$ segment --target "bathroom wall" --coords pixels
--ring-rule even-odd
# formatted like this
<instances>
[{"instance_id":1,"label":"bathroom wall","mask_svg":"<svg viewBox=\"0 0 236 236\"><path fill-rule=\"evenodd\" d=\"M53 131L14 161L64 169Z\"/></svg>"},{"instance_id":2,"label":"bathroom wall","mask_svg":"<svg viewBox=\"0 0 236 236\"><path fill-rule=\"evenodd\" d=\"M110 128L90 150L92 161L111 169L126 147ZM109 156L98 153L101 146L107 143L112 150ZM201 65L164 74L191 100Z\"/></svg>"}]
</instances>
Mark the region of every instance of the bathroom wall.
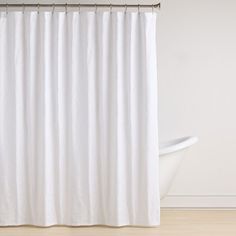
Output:
<instances>
[{"instance_id":1,"label":"bathroom wall","mask_svg":"<svg viewBox=\"0 0 236 236\"><path fill-rule=\"evenodd\" d=\"M160 138L164 140L187 135L198 135L199 143L189 150L175 179L168 197L162 202L162 206L199 207L236 207L236 0L163 0L159 20L159 110Z\"/></svg>"},{"instance_id":2,"label":"bathroom wall","mask_svg":"<svg viewBox=\"0 0 236 236\"><path fill-rule=\"evenodd\" d=\"M199 143L189 150L174 181L168 196L162 203L164 207L236 207L236 0L162 0L162 8L159 13L158 34L158 44L159 100L159 131L160 141L188 135L198 135ZM21 0L8 0L9 3L24 2ZM38 0L24 0L25 3L30 2L38 2ZM138 3L135 0L127 0L126 3ZM153 3L153 1L140 1L139 3ZM83 0L81 2L96 2L93 0ZM95 0L101 3L108 3L109 1ZM62 0L55 0L55 2L65 2ZM120 3L123 1L111 1L115 3ZM69 0L66 2L79 2ZM50 2L46 0L40 2Z\"/></svg>"}]
</instances>

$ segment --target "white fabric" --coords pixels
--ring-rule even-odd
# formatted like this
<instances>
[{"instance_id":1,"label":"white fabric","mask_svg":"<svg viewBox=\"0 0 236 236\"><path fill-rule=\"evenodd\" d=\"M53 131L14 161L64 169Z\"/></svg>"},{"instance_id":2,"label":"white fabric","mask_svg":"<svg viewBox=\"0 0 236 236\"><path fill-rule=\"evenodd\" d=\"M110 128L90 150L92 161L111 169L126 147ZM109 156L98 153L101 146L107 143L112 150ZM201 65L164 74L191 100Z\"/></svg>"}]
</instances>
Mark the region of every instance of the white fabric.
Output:
<instances>
[{"instance_id":1,"label":"white fabric","mask_svg":"<svg viewBox=\"0 0 236 236\"><path fill-rule=\"evenodd\" d=\"M66 13L62 12L24 12L0 12L0 225L12 225L29 224L47 226L56 224L75 225L84 225L103 224L116 226L127 225L155 226L159 224L158 151L157 99L156 36L156 13L148 12L143 13L131 12L70 12Z\"/></svg>"}]
</instances>

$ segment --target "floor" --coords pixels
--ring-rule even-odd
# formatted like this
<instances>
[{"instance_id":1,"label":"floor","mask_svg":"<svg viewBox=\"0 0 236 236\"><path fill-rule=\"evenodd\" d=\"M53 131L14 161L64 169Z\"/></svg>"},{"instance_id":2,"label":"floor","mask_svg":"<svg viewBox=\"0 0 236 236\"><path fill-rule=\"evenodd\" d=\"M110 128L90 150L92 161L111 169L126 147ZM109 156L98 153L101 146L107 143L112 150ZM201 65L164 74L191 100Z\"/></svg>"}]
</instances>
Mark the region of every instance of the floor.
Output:
<instances>
[{"instance_id":1,"label":"floor","mask_svg":"<svg viewBox=\"0 0 236 236\"><path fill-rule=\"evenodd\" d=\"M236 236L236 210L206 210L208 209L196 210L166 209L161 211L161 226L154 228L144 228L126 227L116 228L99 226L93 227L55 227L43 228L27 226L15 227L0 227L0 236L66 236L124 236L165 236Z\"/></svg>"}]
</instances>

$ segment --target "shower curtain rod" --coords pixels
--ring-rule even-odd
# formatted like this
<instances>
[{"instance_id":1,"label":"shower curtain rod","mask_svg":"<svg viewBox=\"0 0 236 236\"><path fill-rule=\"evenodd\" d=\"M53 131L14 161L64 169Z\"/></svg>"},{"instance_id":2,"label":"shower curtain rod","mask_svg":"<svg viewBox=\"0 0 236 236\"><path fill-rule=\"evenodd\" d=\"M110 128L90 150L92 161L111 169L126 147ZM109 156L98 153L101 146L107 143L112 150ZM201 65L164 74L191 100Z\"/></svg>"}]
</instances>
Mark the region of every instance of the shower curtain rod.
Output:
<instances>
[{"instance_id":1,"label":"shower curtain rod","mask_svg":"<svg viewBox=\"0 0 236 236\"><path fill-rule=\"evenodd\" d=\"M24 4L25 3L20 4L8 3L3 4L0 4L1 9L3 7L7 8L10 7L24 7L22 8L31 7L35 7L39 8L46 7L63 7L67 8L79 7L77 8L84 7L103 7L118 8L122 7L127 8L142 8L140 7L149 8L159 8L159 10L161 5L160 3L154 4L89 4L69 3L60 3L40 4L28 4L30 3Z\"/></svg>"}]
</instances>

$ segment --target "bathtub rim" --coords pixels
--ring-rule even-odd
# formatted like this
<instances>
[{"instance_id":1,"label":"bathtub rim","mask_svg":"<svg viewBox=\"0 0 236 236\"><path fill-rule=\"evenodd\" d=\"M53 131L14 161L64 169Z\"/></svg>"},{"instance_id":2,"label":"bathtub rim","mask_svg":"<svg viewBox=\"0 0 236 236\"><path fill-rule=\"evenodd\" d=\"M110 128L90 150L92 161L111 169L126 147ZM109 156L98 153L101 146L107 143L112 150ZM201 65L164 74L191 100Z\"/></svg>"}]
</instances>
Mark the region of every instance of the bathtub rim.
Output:
<instances>
[{"instance_id":1,"label":"bathtub rim","mask_svg":"<svg viewBox=\"0 0 236 236\"><path fill-rule=\"evenodd\" d=\"M184 136L186 137L177 138L172 140L161 142L160 141L159 150L159 156L162 156L171 153L179 151L187 148L198 142L198 137L196 136Z\"/></svg>"}]
</instances>

